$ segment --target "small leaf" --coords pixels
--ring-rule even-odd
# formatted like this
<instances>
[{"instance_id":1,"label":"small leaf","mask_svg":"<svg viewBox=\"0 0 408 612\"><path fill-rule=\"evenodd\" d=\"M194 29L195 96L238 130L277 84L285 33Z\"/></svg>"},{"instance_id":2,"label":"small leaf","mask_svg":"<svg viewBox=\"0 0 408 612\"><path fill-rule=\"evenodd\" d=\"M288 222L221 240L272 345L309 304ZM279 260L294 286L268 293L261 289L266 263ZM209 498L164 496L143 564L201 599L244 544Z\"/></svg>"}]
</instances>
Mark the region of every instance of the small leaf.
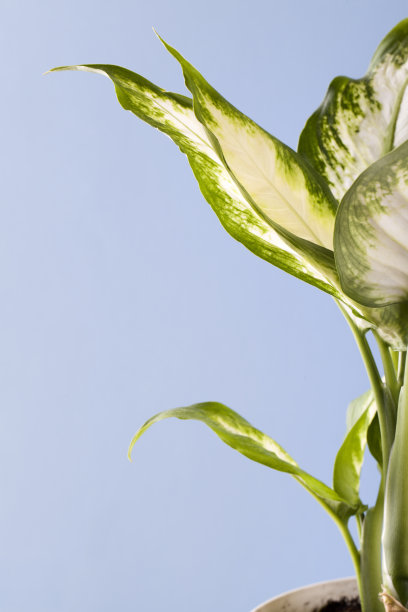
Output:
<instances>
[{"instance_id":1,"label":"small leaf","mask_svg":"<svg viewBox=\"0 0 408 612\"><path fill-rule=\"evenodd\" d=\"M298 151L311 161L317 171L325 177L335 196L340 200L355 180L367 167L408 139L408 94L407 90L408 74L408 19L405 19L388 34L378 48L370 64L368 72L363 78L356 80L342 76L334 79L320 108L310 117L300 137Z\"/></svg>"},{"instance_id":2,"label":"small leaf","mask_svg":"<svg viewBox=\"0 0 408 612\"><path fill-rule=\"evenodd\" d=\"M250 459L278 471L285 472L292 475L315 496L334 512L353 514L353 509L348 504L344 504L340 495L319 480L302 470L284 449L268 436L252 426L241 416L223 404L212 402L206 402L186 407L169 410L161 412L150 419L140 428L131 441L128 454L130 458L135 443L148 428L155 423L170 417L176 417L180 419L191 419L201 421L213 430L223 442Z\"/></svg>"},{"instance_id":3,"label":"small leaf","mask_svg":"<svg viewBox=\"0 0 408 612\"><path fill-rule=\"evenodd\" d=\"M191 99L181 95L167 92L137 74L118 66L98 64L60 67L52 70L76 70L92 72L106 76L113 81L119 101L123 108L130 111L144 121L171 137L187 157L204 196L229 234L258 256L289 273L337 297L343 297L338 288L338 281L333 255L330 251L320 248L315 256L314 245L307 245L312 254L307 258L287 243L260 215L256 213L241 192L220 159L205 128L195 116ZM313 264L313 256L318 259L317 265Z\"/></svg>"},{"instance_id":4,"label":"small leaf","mask_svg":"<svg viewBox=\"0 0 408 612\"><path fill-rule=\"evenodd\" d=\"M361 472L367 440L368 430L376 414L376 407L374 399L370 391L353 401L350 405L347 414L347 434L337 454L334 467L333 478L333 487L340 496L344 499L352 506L362 505L359 494Z\"/></svg>"},{"instance_id":5,"label":"small leaf","mask_svg":"<svg viewBox=\"0 0 408 612\"><path fill-rule=\"evenodd\" d=\"M355 182L343 198L339 208L336 220L334 241L336 262L344 292L354 300L371 308L408 301L408 142L402 145L370 166Z\"/></svg>"}]
</instances>

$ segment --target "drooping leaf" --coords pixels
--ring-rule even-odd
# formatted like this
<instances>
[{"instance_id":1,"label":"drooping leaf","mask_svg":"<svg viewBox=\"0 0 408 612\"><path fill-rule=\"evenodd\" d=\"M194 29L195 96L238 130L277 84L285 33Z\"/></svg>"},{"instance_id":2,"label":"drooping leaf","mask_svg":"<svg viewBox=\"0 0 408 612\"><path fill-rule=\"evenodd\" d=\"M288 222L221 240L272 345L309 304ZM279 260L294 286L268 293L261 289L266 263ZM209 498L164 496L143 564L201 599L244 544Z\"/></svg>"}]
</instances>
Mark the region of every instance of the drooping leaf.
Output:
<instances>
[{"instance_id":1,"label":"drooping leaf","mask_svg":"<svg viewBox=\"0 0 408 612\"><path fill-rule=\"evenodd\" d=\"M255 254L287 272L337 297L342 297L336 285L338 281L332 253L326 249L318 249L318 265L313 265L313 253L308 259L289 245L252 207L245 198L225 167L214 148L206 129L194 114L191 99L181 95L167 92L163 90L139 75L118 66L96 64L90 65L60 67L52 70L77 70L93 72L106 76L113 81L120 104L143 120L171 137L187 157L204 196L229 234L239 241Z\"/></svg>"},{"instance_id":2,"label":"drooping leaf","mask_svg":"<svg viewBox=\"0 0 408 612\"><path fill-rule=\"evenodd\" d=\"M178 60L182 67L187 87L193 94L194 110L197 117L207 129L213 144L241 191L259 214L293 246L304 250L308 257L328 256L332 248L333 228L337 204L326 184L307 162L301 156L267 132L235 108L212 87L193 66L182 57L173 47L162 41L170 53Z\"/></svg>"},{"instance_id":3,"label":"drooping leaf","mask_svg":"<svg viewBox=\"0 0 408 612\"><path fill-rule=\"evenodd\" d=\"M129 459L135 444L142 434L153 424L170 417L175 417L186 420L190 419L200 421L213 430L222 441L245 456L254 461L278 471L289 473L293 476L315 496L319 498L333 512L343 515L347 513L352 514L356 511L349 504L345 504L341 496L332 489L300 468L288 453L270 437L254 427L240 415L224 405L216 402L206 402L186 407L163 411L149 419L138 431L132 439L129 449Z\"/></svg>"},{"instance_id":4,"label":"drooping leaf","mask_svg":"<svg viewBox=\"0 0 408 612\"><path fill-rule=\"evenodd\" d=\"M342 76L334 79L320 108L310 117L300 137L298 150L309 160L320 174L325 177L333 192L339 201L358 176L370 165L408 139L408 19L405 19L392 30L380 44L371 62L367 73L363 78L355 80Z\"/></svg>"},{"instance_id":5,"label":"drooping leaf","mask_svg":"<svg viewBox=\"0 0 408 612\"><path fill-rule=\"evenodd\" d=\"M343 442L337 454L334 466L333 477L333 487L336 492L352 506L362 505L359 495L361 472L367 440L368 430L376 414L376 407L372 392L367 392L362 396L353 401L350 405L347 414L347 433Z\"/></svg>"},{"instance_id":6,"label":"drooping leaf","mask_svg":"<svg viewBox=\"0 0 408 612\"><path fill-rule=\"evenodd\" d=\"M336 219L334 243L336 262L342 286L346 294L354 300L369 307L384 306L408 301L408 141L373 164L361 174L346 194L341 202Z\"/></svg>"}]
</instances>

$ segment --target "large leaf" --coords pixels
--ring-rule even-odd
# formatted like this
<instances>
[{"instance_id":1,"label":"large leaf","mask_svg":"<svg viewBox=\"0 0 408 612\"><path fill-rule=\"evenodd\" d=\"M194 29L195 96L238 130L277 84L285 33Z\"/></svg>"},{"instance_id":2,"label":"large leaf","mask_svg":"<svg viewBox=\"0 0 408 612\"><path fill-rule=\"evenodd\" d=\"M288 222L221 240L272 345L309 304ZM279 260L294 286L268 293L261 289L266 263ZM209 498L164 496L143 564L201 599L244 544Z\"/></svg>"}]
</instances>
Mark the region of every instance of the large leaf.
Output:
<instances>
[{"instance_id":1,"label":"large leaf","mask_svg":"<svg viewBox=\"0 0 408 612\"><path fill-rule=\"evenodd\" d=\"M376 405L372 394L370 391L353 401L350 405L347 414L347 424L348 430L345 438L337 454L334 466L333 477L333 487L336 492L352 506L361 505L359 494L361 472L367 440L369 428L376 414Z\"/></svg>"},{"instance_id":2,"label":"large leaf","mask_svg":"<svg viewBox=\"0 0 408 612\"><path fill-rule=\"evenodd\" d=\"M363 78L356 80L342 76L334 79L321 106L308 120L300 138L298 151L309 159L319 173L325 177L335 196L340 200L354 181L367 167L387 153L404 142L408 137L408 96L407 92L408 68L408 19L405 19L390 32L379 46L370 64L368 72Z\"/></svg>"},{"instance_id":3,"label":"large leaf","mask_svg":"<svg viewBox=\"0 0 408 612\"><path fill-rule=\"evenodd\" d=\"M370 307L384 306L408 300L408 141L370 166L355 182L344 197L339 208L336 221L334 245L336 262L342 286L346 294L358 302Z\"/></svg>"},{"instance_id":4,"label":"large leaf","mask_svg":"<svg viewBox=\"0 0 408 612\"><path fill-rule=\"evenodd\" d=\"M334 512L343 516L347 513L352 514L355 510L348 504L344 504L341 496L322 482L301 469L288 453L270 437L254 427L240 415L224 405L216 402L206 402L185 407L164 411L150 418L138 431L132 439L129 449L129 459L136 442L145 431L153 424L170 417L176 417L180 419L191 419L203 422L215 432L222 441L250 459L278 471L289 473L302 483L311 493L317 497Z\"/></svg>"},{"instance_id":5,"label":"large leaf","mask_svg":"<svg viewBox=\"0 0 408 612\"><path fill-rule=\"evenodd\" d=\"M235 108L212 87L192 65L188 62L173 48L163 41L167 49L181 64L188 89L192 92L196 116L205 126L211 136L211 140L242 192L261 216L294 245L304 249L310 257L314 253L317 260L320 252L325 257L324 251L332 249L334 220L337 204L326 184L321 178L302 157L267 132Z\"/></svg>"},{"instance_id":6,"label":"large leaf","mask_svg":"<svg viewBox=\"0 0 408 612\"><path fill-rule=\"evenodd\" d=\"M291 235L264 212L250 186L264 185L264 193L269 193L263 179L267 176L269 181L274 179L272 157L282 155L286 158L288 172L293 171L296 175L300 166L310 182L312 192L316 191L326 203L323 216L330 220L330 209L334 205L324 183L320 183L320 177L316 177L290 149L265 132L231 105L207 83L197 70L182 57L178 52L163 41L166 47L176 58L182 66L187 86L193 93L195 113L207 128L214 146L224 160L232 176L239 186L247 201L251 200L256 211L266 219L295 250L322 272L332 285L336 287L336 279L332 269L331 251L321 248L307 240L300 240L301 228L297 227L298 236ZM397 350L405 349L408 342L408 329L405 322L408 311L408 305L404 304L393 305L382 308L369 308L353 296L337 294L332 288L331 293L337 297L353 312L360 327L365 327L367 321L376 329L384 340ZM258 160L268 159L270 164L268 176L266 167L261 165L260 178ZM292 188L291 178L286 174L282 180L288 189ZM258 162L245 170L246 156ZM291 194L296 202L296 188ZM309 203L313 209L313 195ZM320 192L318 185L323 185Z\"/></svg>"},{"instance_id":7,"label":"large leaf","mask_svg":"<svg viewBox=\"0 0 408 612\"><path fill-rule=\"evenodd\" d=\"M59 67L52 70L77 70L93 72L106 76L113 81L120 104L143 120L171 137L187 157L204 196L215 212L226 230L236 239L257 255L287 272L340 298L341 294L336 287L338 281L332 253L325 249L319 248L318 261L314 266L313 255L307 259L302 253L288 245L263 217L255 212L233 180L215 150L206 130L194 114L191 100L184 96L164 91L141 76L118 66L95 64L88 65Z\"/></svg>"}]
</instances>

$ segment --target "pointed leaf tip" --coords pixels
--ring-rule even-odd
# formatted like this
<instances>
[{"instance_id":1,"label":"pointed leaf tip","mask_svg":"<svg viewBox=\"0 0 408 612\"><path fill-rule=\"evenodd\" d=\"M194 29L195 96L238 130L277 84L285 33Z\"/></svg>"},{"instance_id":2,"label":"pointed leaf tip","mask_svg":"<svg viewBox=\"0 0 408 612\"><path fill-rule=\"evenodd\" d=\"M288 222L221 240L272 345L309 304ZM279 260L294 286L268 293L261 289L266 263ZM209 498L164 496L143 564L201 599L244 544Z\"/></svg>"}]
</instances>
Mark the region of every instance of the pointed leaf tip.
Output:
<instances>
[{"instance_id":1,"label":"pointed leaf tip","mask_svg":"<svg viewBox=\"0 0 408 612\"><path fill-rule=\"evenodd\" d=\"M292 457L278 444L271 438L253 426L236 412L224 405L217 402L205 402L189 406L163 411L150 418L136 433L131 442L128 453L131 454L134 445L144 432L154 424L170 417L174 417L184 420L193 420L200 421L209 427L223 442L251 460L278 471L290 474L312 494L320 499L321 503L339 516L354 514L357 509L351 506L335 491L299 467Z\"/></svg>"},{"instance_id":2,"label":"pointed leaf tip","mask_svg":"<svg viewBox=\"0 0 408 612\"><path fill-rule=\"evenodd\" d=\"M335 269L333 253L320 248L306 252L302 245L298 248L290 245L282 237L269 223L256 212L242 193L215 149L208 131L194 113L192 100L184 96L166 91L139 75L122 67L102 64L63 66L51 69L52 71L65 70L87 71L104 75L113 82L119 102L124 109L130 111L141 119L170 136L187 157L204 196L229 234L258 256L289 273L341 299L343 294L339 292L337 273ZM195 71L194 78L199 78L199 74ZM169 45L159 37L169 50Z\"/></svg>"}]
</instances>

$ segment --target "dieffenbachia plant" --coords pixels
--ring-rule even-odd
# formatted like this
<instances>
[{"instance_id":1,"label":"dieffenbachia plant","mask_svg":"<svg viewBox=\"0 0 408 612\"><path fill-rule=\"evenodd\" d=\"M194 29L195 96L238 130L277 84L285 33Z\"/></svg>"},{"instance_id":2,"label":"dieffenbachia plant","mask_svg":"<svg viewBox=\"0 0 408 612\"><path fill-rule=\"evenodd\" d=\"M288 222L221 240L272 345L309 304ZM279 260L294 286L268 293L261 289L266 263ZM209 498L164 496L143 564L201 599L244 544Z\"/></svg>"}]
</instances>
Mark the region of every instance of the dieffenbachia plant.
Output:
<instances>
[{"instance_id":1,"label":"dieffenbachia plant","mask_svg":"<svg viewBox=\"0 0 408 612\"><path fill-rule=\"evenodd\" d=\"M344 77L334 79L321 106L308 120L300 138L297 153L240 112L216 91L191 64L163 40L163 44L181 66L191 97L165 91L137 74L118 66L97 64L61 67L54 70L82 70L102 74L112 80L121 106L169 136L188 159L202 193L229 234L255 254L279 268L333 296L351 328L367 370L371 389L350 404L347 414L347 433L335 460L331 487L302 469L280 445L225 405L209 402L161 412L146 422L132 439L129 454L138 438L153 424L168 417L201 420L227 444L254 461L292 475L328 512L342 533L354 561L363 612L408 610L408 363L406 359L408 329L408 18L395 27L380 44L364 77L356 80ZM363 504L359 492L363 458L367 447L377 462L381 477L377 500L373 508ZM378 344L383 367L377 365L366 337L372 332ZM349 529L350 518L356 519L358 536L353 537Z\"/></svg>"}]
</instances>

